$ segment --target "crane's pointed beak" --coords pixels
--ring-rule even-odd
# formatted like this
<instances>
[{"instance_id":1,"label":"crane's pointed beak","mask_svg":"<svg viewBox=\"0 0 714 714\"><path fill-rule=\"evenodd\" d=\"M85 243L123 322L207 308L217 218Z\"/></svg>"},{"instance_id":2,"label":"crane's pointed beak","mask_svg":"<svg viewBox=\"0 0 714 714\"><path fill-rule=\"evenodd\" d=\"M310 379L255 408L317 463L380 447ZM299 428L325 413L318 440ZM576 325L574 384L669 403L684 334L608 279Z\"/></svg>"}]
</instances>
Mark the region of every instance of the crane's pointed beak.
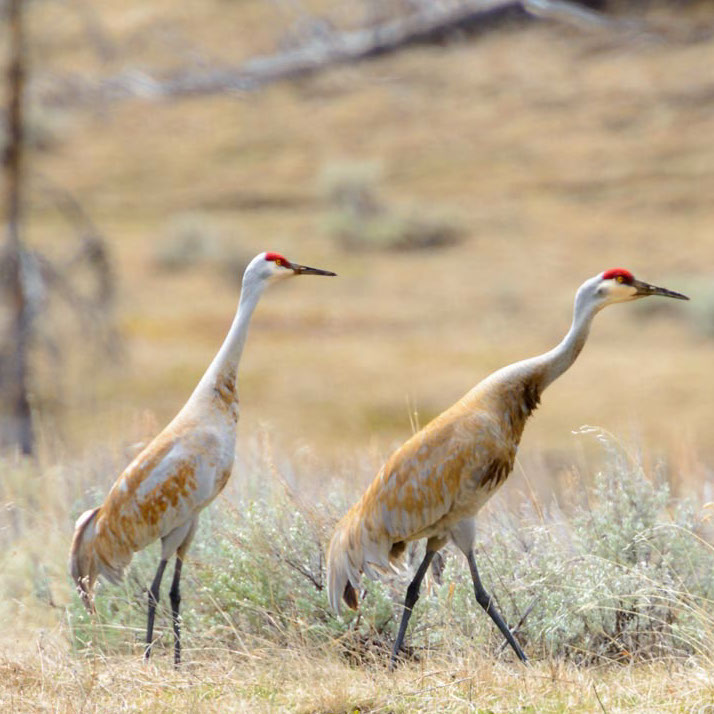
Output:
<instances>
[{"instance_id":1,"label":"crane's pointed beak","mask_svg":"<svg viewBox=\"0 0 714 714\"><path fill-rule=\"evenodd\" d=\"M290 267L296 275L313 275L332 276L336 276L336 273L330 271L314 268L293 263L291 263Z\"/></svg>"},{"instance_id":2,"label":"crane's pointed beak","mask_svg":"<svg viewBox=\"0 0 714 714\"><path fill-rule=\"evenodd\" d=\"M689 300L689 297L680 293L664 288L651 285L639 280L633 280L632 285L636 290L635 296L640 297L657 295L682 300Z\"/></svg>"}]
</instances>

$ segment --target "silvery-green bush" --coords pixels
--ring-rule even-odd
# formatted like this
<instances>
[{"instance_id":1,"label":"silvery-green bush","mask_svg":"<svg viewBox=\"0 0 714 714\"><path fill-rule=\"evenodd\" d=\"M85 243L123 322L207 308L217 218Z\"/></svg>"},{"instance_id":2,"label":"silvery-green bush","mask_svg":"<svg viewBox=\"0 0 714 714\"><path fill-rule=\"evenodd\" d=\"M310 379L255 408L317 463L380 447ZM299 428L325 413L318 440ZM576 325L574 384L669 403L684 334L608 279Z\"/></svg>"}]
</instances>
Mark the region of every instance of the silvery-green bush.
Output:
<instances>
[{"instance_id":1,"label":"silvery-green bush","mask_svg":"<svg viewBox=\"0 0 714 714\"><path fill-rule=\"evenodd\" d=\"M714 552L706 537L695 502L673 500L665 475L647 477L640 463L601 435L608 450L605 465L592 479L592 486L573 486L568 509L527 504L517 513L504 511L480 522L477 560L484 584L532 657L560 657L582 662L625 661L671 656L706 655L712 637L714 604ZM204 515L183 582L184 639L188 647L216 647L245 650L264 645L321 647L328 645L359 661L368 653L383 660L396 632L407 585L423 554L423 543L408 549L404 572L375 582L364 579L360 611L337 616L329 610L325 588L325 550L333 525L353 499L332 492L319 503L305 501L266 469L245 488L239 499L219 501ZM512 656L492 622L475 602L469 572L462 554L449 547L441 575L428 574L407 635L407 657L433 648L448 652L478 647L491 656ZM145 551L136 558L125 582L121 587L105 586L97 599L99 625L91 626L77 603L72 612L76 645L81 648L90 642L107 650L127 641L142 645L147 588L159 556ZM170 617L166 600L171 577L167 570L157 628L164 645L171 646Z\"/></svg>"},{"instance_id":2,"label":"silvery-green bush","mask_svg":"<svg viewBox=\"0 0 714 714\"><path fill-rule=\"evenodd\" d=\"M382 199L380 184L384 168L377 162L348 162L328 165L324 168L320 177L320 190L328 208L326 215L326 231L346 250L419 250L447 246L459 242L463 237L464 229L456 214L443 208L427 210L416 203L392 206Z\"/></svg>"},{"instance_id":3,"label":"silvery-green bush","mask_svg":"<svg viewBox=\"0 0 714 714\"><path fill-rule=\"evenodd\" d=\"M704 537L704 526L692 501L674 501L665 478L653 481L646 477L641 464L607 441L608 455L605 468L595 475L592 488L581 490L580 500L567 518L557 507L544 514L542 509L526 506L519 515L505 514L495 523L487 524L490 537L478 557L483 580L513 625L528 613L518 633L531 653L572 658L579 661L640 659L672 655L707 654L714 624L714 551ZM465 614L472 604L468 574L458 558L452 556L444 580L459 583L459 600L452 618L456 631L471 637L474 628L483 629ZM501 638L489 622L491 647Z\"/></svg>"}]
</instances>

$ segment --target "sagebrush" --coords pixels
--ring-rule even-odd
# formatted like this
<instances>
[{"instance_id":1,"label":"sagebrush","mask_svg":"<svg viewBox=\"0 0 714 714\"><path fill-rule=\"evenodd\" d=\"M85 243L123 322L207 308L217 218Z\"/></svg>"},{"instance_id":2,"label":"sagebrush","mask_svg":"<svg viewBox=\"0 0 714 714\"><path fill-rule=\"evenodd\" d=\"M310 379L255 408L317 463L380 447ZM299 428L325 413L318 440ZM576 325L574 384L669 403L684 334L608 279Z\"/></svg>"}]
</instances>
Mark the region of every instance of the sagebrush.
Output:
<instances>
[{"instance_id":1,"label":"sagebrush","mask_svg":"<svg viewBox=\"0 0 714 714\"><path fill-rule=\"evenodd\" d=\"M607 450L600 469L595 474L582 474L549 506L526 500L517 512L494 507L490 516L480 517L479 561L483 580L532 658L560 658L578 663L621 662L669 657L709 656L714 620L714 561L703 512L694 499L674 499L663 468L647 473L640 460L608 437L598 433ZM356 662L366 658L384 659L394 637L407 584L423 554L423 544L414 544L407 555L404 571L373 582L365 579L360 611L337 616L329 609L325 590L325 548L335 522L357 495L335 484L318 502L303 497L279 475L273 464L256 459L245 467L240 495L219 499L203 522L186 571L184 630L188 649L215 646L246 651L263 644L328 648ZM421 657L428 651L462 653L476 647L495 657L510 657L497 630L475 602L465 558L457 550L445 549L443 572L431 572L411 620L406 657ZM122 587L103 587L97 596L98 618L92 624L76 599L70 609L74 647L116 651L143 644L147 586L158 561L157 553L147 550L137 556ZM165 610L160 621L170 645L170 617Z\"/></svg>"}]
</instances>

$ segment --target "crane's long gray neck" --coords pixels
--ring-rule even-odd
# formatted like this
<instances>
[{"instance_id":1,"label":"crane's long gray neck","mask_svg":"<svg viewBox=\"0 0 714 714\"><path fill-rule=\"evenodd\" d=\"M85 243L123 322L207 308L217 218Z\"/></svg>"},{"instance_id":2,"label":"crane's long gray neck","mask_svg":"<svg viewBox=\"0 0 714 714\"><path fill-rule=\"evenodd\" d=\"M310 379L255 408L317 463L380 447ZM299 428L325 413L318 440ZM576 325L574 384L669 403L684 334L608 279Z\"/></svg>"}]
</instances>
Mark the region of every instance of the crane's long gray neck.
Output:
<instances>
[{"instance_id":1,"label":"crane's long gray neck","mask_svg":"<svg viewBox=\"0 0 714 714\"><path fill-rule=\"evenodd\" d=\"M586 282L576 294L573 319L569 331L558 345L546 353L516 363L496 372L491 378L499 381L503 380L508 381L519 380L534 391L531 399L536 403L542 391L567 370L579 355L587 339L593 317L599 310L599 306L591 291L591 286Z\"/></svg>"},{"instance_id":2,"label":"crane's long gray neck","mask_svg":"<svg viewBox=\"0 0 714 714\"><path fill-rule=\"evenodd\" d=\"M246 340L250 320L265 286L265 281L252 280L245 276L238 307L236 314L222 345L197 386L192 397L212 392L216 389L225 390L226 384L230 390L234 390L238 367Z\"/></svg>"},{"instance_id":3,"label":"crane's long gray neck","mask_svg":"<svg viewBox=\"0 0 714 714\"><path fill-rule=\"evenodd\" d=\"M573 320L570 329L562 341L554 348L538 358L543 368L541 387L541 391L563 374L574 362L580 353L588 337L592 321L598 310L597 305L592 301L588 300L586 295L579 293L576 296Z\"/></svg>"}]
</instances>

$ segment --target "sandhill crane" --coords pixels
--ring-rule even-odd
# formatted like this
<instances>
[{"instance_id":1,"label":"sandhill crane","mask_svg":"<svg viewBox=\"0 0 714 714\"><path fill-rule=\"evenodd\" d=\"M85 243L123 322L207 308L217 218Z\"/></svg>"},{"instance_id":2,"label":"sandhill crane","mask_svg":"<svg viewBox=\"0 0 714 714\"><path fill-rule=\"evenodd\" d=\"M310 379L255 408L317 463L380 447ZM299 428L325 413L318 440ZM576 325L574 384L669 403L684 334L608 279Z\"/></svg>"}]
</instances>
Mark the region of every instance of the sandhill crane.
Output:
<instances>
[{"instance_id":1,"label":"sandhill crane","mask_svg":"<svg viewBox=\"0 0 714 714\"><path fill-rule=\"evenodd\" d=\"M70 572L85 605L93 613L93 586L99 574L117 583L135 553L161 538L161 558L149 592L145 658L150 657L154 620L161 580L168 560L176 553L176 562L170 596L174 636L174 662L180 663L179 584L183 561L195 531L200 512L221 492L230 476L233 464L239 411L236 384L237 371L252 314L264 290L269 284L294 275L336 275L331 272L292 263L280 254L268 252L257 255L245 269L238 309L224 342L187 402L170 424L138 454L116 481L101 506L85 512L77 521L70 553Z\"/></svg>"},{"instance_id":2,"label":"sandhill crane","mask_svg":"<svg viewBox=\"0 0 714 714\"><path fill-rule=\"evenodd\" d=\"M358 605L357 590L362 572L373 578L374 571L394 568L409 541L427 538L426 553L407 590L402 618L389 666L395 665L422 581L435 554L451 539L467 558L477 603L485 609L522 662L528 660L481 583L474 556L475 515L510 474L526 420L539 403L542 391L570 367L584 346L594 314L609 304L655 295L687 300L686 296L636 280L629 271L616 267L587 280L577 291L571 328L559 345L544 354L509 365L486 377L461 399L408 440L390 456L360 500L342 517L330 542L328 554L328 590L331 607L339 612L341 598L354 610Z\"/></svg>"}]
</instances>

